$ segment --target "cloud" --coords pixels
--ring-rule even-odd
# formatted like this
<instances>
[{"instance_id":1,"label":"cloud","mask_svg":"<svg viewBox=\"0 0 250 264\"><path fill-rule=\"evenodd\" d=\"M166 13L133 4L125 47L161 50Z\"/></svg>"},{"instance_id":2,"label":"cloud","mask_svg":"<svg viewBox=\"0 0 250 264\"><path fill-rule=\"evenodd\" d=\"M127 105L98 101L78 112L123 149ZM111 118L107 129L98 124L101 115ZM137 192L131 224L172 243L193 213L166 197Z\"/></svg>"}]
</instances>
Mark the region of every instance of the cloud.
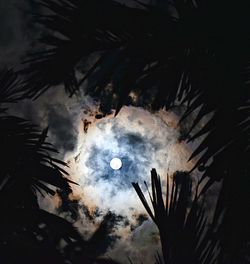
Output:
<instances>
[{"instance_id":1,"label":"cloud","mask_svg":"<svg viewBox=\"0 0 250 264\"><path fill-rule=\"evenodd\" d=\"M187 159L190 154L189 149L184 145L178 141L179 133L178 129L172 127L172 123L162 119L162 118L140 108L130 107L124 107L117 117L109 116L103 119L94 121L89 127L88 133L80 133L78 140L78 147L75 153L69 153L67 157L72 170L73 179L80 183L81 188L87 199L89 194L93 203L99 207L105 207L108 211L111 207L119 214L120 207L116 202L123 191L127 195L134 191L131 186L131 182L138 182L142 184L144 180L150 183L150 171L152 167L155 167L164 179L167 173L172 173L177 170L188 170L192 164L187 164ZM113 157L121 158L123 165L119 171L113 171L109 164ZM168 121L174 118L169 116ZM103 206L98 206L99 203ZM128 204L127 208L131 207ZM100 193L102 194L101 200Z\"/></svg>"},{"instance_id":2,"label":"cloud","mask_svg":"<svg viewBox=\"0 0 250 264\"><path fill-rule=\"evenodd\" d=\"M60 151L58 158L63 159L66 153L74 151L78 143L77 139L81 129L82 129L81 117L85 109L94 109L96 108L95 104L91 98L82 94L81 92L71 98L66 94L62 85L49 89L49 90L35 101L26 99L10 106L9 113L13 115L25 118L35 124L41 129L49 127L48 140Z\"/></svg>"},{"instance_id":3,"label":"cloud","mask_svg":"<svg viewBox=\"0 0 250 264\"><path fill-rule=\"evenodd\" d=\"M108 249L110 250L105 254L122 263L129 263L129 259L134 263L155 263L155 257L158 252L161 256L161 248L159 234L155 224L150 220L145 221L126 237L122 236L112 248Z\"/></svg>"}]
</instances>

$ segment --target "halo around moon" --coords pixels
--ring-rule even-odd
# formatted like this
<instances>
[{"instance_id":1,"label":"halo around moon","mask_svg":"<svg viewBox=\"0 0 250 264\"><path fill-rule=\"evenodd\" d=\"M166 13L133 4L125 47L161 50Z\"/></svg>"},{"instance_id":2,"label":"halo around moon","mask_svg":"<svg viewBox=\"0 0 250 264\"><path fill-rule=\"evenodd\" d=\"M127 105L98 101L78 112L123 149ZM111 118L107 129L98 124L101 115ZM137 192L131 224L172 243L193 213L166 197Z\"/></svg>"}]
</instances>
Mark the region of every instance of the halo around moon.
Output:
<instances>
[{"instance_id":1,"label":"halo around moon","mask_svg":"<svg viewBox=\"0 0 250 264\"><path fill-rule=\"evenodd\" d=\"M114 170L119 170L122 166L122 161L118 158L113 158L110 162L110 167Z\"/></svg>"}]
</instances>

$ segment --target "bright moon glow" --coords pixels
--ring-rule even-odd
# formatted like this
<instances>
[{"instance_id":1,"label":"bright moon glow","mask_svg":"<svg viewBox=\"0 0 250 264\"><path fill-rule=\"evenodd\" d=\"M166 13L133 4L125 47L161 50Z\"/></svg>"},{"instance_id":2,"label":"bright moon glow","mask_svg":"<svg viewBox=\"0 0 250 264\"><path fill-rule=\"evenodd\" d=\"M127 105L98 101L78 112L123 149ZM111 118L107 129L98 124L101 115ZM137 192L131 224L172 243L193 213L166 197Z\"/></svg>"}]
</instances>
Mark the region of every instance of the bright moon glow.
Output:
<instances>
[{"instance_id":1,"label":"bright moon glow","mask_svg":"<svg viewBox=\"0 0 250 264\"><path fill-rule=\"evenodd\" d=\"M122 163L120 159L118 158L113 158L110 162L110 167L114 170L118 170L122 167Z\"/></svg>"}]
</instances>

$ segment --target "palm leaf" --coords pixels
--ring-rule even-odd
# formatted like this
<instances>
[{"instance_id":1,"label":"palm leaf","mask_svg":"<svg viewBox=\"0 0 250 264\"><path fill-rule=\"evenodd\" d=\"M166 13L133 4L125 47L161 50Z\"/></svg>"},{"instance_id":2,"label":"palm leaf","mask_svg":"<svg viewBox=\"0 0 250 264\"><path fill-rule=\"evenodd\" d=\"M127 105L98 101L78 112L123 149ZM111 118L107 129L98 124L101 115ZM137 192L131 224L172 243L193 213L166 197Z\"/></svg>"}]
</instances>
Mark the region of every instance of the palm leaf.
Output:
<instances>
[{"instance_id":1,"label":"palm leaf","mask_svg":"<svg viewBox=\"0 0 250 264\"><path fill-rule=\"evenodd\" d=\"M150 208L138 184L133 182L134 187L144 206L159 229L162 246L163 257L165 263L216 263L216 244L209 236L209 232L206 221L205 212L203 207L198 200L196 195L189 209L189 205L191 198L191 187L192 185L190 177L187 173L178 172L174 175L171 193L169 193L169 180L167 183L167 206L164 205L160 179L154 168L151 172L152 190L152 200L153 212Z\"/></svg>"},{"instance_id":2,"label":"palm leaf","mask_svg":"<svg viewBox=\"0 0 250 264\"><path fill-rule=\"evenodd\" d=\"M10 116L0 116L0 124L1 150L4 154L2 160L0 180L1 178L1 184L4 183L1 190L3 196L5 192L10 192L9 188L12 188L16 185L25 185L41 189L50 194L54 194L54 190L46 184L50 184L56 188L64 189L70 191L71 189L69 183L74 183L65 177L69 174L62 168L66 166L64 162L50 156L50 152L56 151L48 145L45 141L47 133L47 128L42 133L34 126L27 121L23 119ZM6 176L8 180L6 183Z\"/></svg>"},{"instance_id":3,"label":"palm leaf","mask_svg":"<svg viewBox=\"0 0 250 264\"><path fill-rule=\"evenodd\" d=\"M23 98L23 92L21 88L22 87L20 79L15 72L11 69L1 69L0 72L0 104L13 103Z\"/></svg>"}]
</instances>

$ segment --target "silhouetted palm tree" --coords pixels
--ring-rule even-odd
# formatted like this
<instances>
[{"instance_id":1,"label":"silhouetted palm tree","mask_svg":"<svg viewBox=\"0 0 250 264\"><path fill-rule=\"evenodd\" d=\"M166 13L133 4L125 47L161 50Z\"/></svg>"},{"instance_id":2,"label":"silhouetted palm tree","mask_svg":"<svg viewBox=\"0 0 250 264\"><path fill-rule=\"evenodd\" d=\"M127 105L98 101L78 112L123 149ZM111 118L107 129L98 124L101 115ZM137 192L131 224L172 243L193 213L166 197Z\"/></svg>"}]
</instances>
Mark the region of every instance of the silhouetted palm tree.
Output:
<instances>
[{"instance_id":1,"label":"silhouetted palm tree","mask_svg":"<svg viewBox=\"0 0 250 264\"><path fill-rule=\"evenodd\" d=\"M169 264L195 263L200 264L218 263L217 261L218 241L212 239L212 232L208 227L208 223L206 218L206 214L201 201L199 202L197 192L192 200L192 180L189 174L184 172L176 172L173 176L173 181L171 190L170 191L169 179L169 175L167 179L167 185L166 198L163 197L160 178L157 174L155 168L151 172L152 193L150 197L153 209L153 213L138 183L132 183L140 199L151 218L155 223L159 230L162 248L164 263Z\"/></svg>"}]
</instances>

